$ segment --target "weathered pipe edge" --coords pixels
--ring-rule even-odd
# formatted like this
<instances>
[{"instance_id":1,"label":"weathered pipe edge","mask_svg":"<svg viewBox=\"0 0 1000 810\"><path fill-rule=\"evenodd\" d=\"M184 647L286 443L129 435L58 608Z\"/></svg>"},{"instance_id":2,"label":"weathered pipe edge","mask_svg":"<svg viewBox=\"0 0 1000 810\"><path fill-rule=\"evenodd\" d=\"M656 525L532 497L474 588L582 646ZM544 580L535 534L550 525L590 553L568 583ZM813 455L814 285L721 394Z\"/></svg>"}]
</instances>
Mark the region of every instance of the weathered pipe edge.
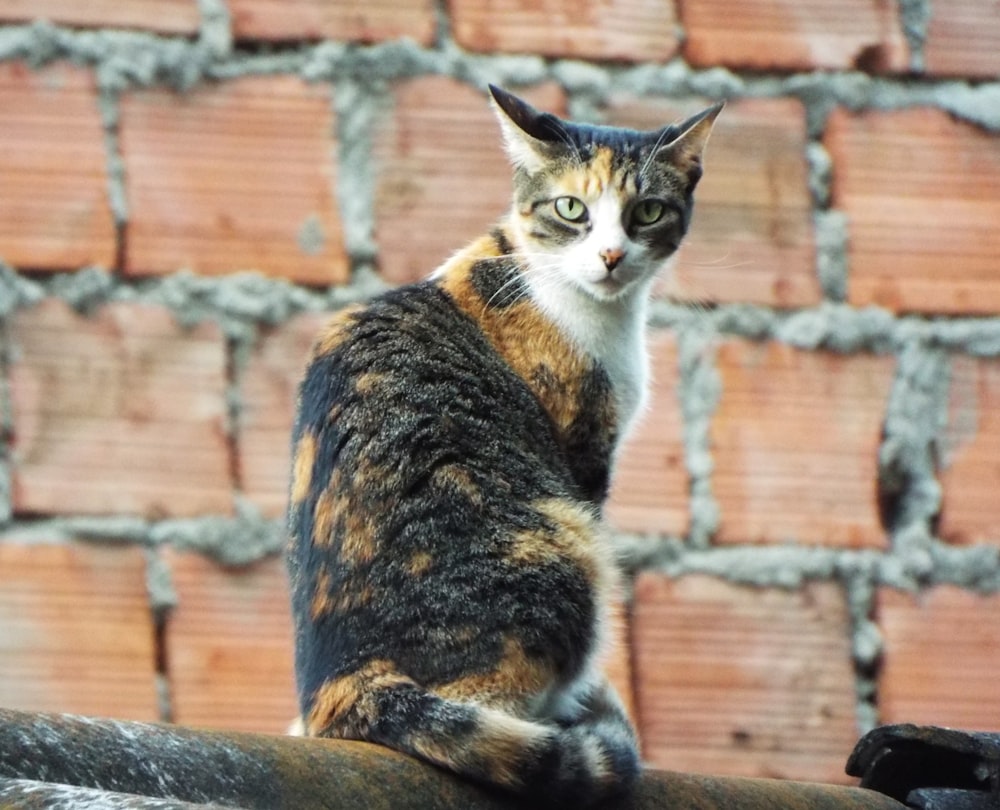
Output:
<instances>
[{"instance_id":1,"label":"weathered pipe edge","mask_svg":"<svg viewBox=\"0 0 1000 810\"><path fill-rule=\"evenodd\" d=\"M172 726L0 709L0 790L6 785L7 799L0 794L0 808L56 805L18 802L17 789L51 790L63 786L133 795L134 805L109 797L108 807L157 807L139 797L175 800L173 806L214 804L237 808L318 810L322 808L424 810L465 807L471 810L510 810L525 806L508 796L497 795L398 753L365 743L208 731ZM696 808L700 810L782 808L902 810L905 806L879 793L861 788L749 778L713 777L648 770L633 797L605 806L606 810L647 810Z\"/></svg>"}]
</instances>

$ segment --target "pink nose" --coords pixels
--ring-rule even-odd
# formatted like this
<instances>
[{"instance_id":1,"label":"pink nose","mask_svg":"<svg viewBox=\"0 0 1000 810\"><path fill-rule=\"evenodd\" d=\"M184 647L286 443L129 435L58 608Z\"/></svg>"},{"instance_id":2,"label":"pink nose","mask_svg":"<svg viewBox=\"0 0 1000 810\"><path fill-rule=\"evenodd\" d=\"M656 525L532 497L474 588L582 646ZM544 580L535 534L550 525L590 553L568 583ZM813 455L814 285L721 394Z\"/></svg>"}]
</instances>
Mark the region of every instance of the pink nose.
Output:
<instances>
[{"instance_id":1,"label":"pink nose","mask_svg":"<svg viewBox=\"0 0 1000 810\"><path fill-rule=\"evenodd\" d=\"M609 272L614 270L624 257L626 252L621 248L615 248L613 249L606 249L599 251L599 254Z\"/></svg>"}]
</instances>

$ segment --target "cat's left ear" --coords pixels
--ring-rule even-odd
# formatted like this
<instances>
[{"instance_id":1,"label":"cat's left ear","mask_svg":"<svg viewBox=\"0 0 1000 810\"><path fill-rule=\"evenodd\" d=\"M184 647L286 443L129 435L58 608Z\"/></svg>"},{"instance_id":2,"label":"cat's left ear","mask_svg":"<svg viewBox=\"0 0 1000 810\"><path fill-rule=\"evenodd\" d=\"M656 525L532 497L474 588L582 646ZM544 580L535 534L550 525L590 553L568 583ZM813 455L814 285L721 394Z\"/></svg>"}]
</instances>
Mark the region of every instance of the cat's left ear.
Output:
<instances>
[{"instance_id":1,"label":"cat's left ear","mask_svg":"<svg viewBox=\"0 0 1000 810\"><path fill-rule=\"evenodd\" d=\"M700 179L702 172L702 159L707 142L715 121L726 102L720 102L671 128L681 133L657 150L656 159L668 161L686 175L693 185Z\"/></svg>"},{"instance_id":2,"label":"cat's left ear","mask_svg":"<svg viewBox=\"0 0 1000 810\"><path fill-rule=\"evenodd\" d=\"M562 151L566 151L568 138L565 124L553 115L539 111L518 97L490 83L489 88L494 104L494 108L500 124L507 153L514 166L532 172L537 171Z\"/></svg>"}]
</instances>

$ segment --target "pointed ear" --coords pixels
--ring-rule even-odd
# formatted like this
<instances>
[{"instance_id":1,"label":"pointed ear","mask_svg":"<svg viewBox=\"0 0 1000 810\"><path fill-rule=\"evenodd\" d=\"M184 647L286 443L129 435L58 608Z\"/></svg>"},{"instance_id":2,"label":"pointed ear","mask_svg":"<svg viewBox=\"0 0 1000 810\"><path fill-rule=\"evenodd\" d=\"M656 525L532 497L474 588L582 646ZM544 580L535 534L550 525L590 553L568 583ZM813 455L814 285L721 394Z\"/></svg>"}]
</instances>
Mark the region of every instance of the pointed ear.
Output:
<instances>
[{"instance_id":1,"label":"pointed ear","mask_svg":"<svg viewBox=\"0 0 1000 810\"><path fill-rule=\"evenodd\" d=\"M669 162L688 176L693 185L702 175L702 157L715 121L726 102L720 102L673 127L680 132L674 139L660 147L656 155L657 159Z\"/></svg>"},{"instance_id":2,"label":"pointed ear","mask_svg":"<svg viewBox=\"0 0 1000 810\"><path fill-rule=\"evenodd\" d=\"M554 116L537 110L525 101L490 83L489 88L493 101L494 109L501 127L505 148L513 166L532 172L537 171L561 148L566 149L567 135L565 125Z\"/></svg>"}]
</instances>

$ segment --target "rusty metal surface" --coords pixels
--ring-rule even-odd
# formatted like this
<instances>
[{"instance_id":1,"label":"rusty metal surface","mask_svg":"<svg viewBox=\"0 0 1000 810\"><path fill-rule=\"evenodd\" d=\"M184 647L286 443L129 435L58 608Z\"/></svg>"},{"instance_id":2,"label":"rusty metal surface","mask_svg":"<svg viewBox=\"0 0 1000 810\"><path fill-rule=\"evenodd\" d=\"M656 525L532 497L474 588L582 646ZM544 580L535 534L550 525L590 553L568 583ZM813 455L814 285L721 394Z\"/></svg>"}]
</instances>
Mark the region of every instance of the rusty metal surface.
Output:
<instances>
[{"instance_id":1,"label":"rusty metal surface","mask_svg":"<svg viewBox=\"0 0 1000 810\"><path fill-rule=\"evenodd\" d=\"M57 788L62 784L95 791L172 800L172 807L212 803L250 810L256 808L310 810L321 808L423 810L466 807L470 810L512 810L520 805L510 797L493 794L387 749L360 743L203 731L169 726L0 710L0 779L32 780ZM902 805L883 794L858 788L758 779L712 777L650 770L645 773L634 797L604 810L698 809L757 810L776 808L831 810L901 810ZM11 800L0 801L0 807L34 807ZM129 808L159 805L109 804L101 806Z\"/></svg>"},{"instance_id":2,"label":"rusty metal surface","mask_svg":"<svg viewBox=\"0 0 1000 810\"><path fill-rule=\"evenodd\" d=\"M940 727L900 724L877 728L861 739L848 759L847 773L860 778L862 786L881 792L913 807L928 810L971 810L975 808L1000 808L1000 733L968 732Z\"/></svg>"}]
</instances>

